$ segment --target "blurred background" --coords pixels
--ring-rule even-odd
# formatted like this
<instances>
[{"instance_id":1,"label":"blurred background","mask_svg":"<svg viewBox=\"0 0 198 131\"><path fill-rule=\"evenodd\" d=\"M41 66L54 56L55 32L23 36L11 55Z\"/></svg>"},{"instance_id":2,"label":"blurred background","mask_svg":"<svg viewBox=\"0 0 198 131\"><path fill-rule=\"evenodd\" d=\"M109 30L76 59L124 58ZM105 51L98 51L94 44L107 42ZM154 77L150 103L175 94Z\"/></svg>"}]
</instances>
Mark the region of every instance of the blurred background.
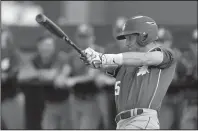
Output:
<instances>
[{"instance_id":1,"label":"blurred background","mask_svg":"<svg viewBox=\"0 0 198 131\"><path fill-rule=\"evenodd\" d=\"M136 15L145 15L154 19L159 26L159 43L163 45L172 48L178 55L178 61L175 78L169 88L166 96L163 102L159 116L162 129L198 129L197 124L197 95L198 91L197 86L197 1L119 1L20 1L2 1L1 4L1 101L1 129L115 129L116 125L114 121L116 113L114 99L114 79L102 73L88 68L80 61L76 52L62 40L58 39L37 24L34 17L39 13L43 13L60 26L73 41L82 48L91 47L101 52L114 53L118 53L124 51L123 42L119 42L115 40L115 36L120 30L123 24L126 19Z\"/></svg>"}]
</instances>

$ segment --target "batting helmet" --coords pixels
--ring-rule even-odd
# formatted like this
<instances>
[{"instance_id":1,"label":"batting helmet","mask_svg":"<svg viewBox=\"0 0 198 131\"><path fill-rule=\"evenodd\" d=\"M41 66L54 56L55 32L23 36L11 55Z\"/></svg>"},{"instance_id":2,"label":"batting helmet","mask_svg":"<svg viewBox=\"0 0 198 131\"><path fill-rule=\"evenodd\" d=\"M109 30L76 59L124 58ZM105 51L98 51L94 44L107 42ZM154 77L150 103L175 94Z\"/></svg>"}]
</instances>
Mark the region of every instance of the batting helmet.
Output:
<instances>
[{"instance_id":1,"label":"batting helmet","mask_svg":"<svg viewBox=\"0 0 198 131\"><path fill-rule=\"evenodd\" d=\"M128 20L127 20L122 29L122 33L119 35L117 37L118 40L126 39L125 36L129 35L136 34L140 37L137 38L137 44L141 45L139 46L144 46L153 41L157 40L158 36L158 27L156 23L152 18L145 16L137 16L133 17Z\"/></svg>"},{"instance_id":2,"label":"batting helmet","mask_svg":"<svg viewBox=\"0 0 198 131\"><path fill-rule=\"evenodd\" d=\"M116 39L116 36L122 32L123 25L126 23L127 19L124 17L118 17L116 21L115 20L115 24L113 28L113 35Z\"/></svg>"}]
</instances>

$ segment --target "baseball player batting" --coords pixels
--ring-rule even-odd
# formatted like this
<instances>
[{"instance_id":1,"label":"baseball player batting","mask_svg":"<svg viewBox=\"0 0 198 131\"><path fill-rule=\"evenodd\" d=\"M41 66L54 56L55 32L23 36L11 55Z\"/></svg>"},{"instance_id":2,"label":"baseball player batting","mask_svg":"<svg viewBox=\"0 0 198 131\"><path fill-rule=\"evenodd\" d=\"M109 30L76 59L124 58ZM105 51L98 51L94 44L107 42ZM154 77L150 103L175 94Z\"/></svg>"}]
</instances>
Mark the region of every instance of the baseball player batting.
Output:
<instances>
[{"instance_id":1,"label":"baseball player batting","mask_svg":"<svg viewBox=\"0 0 198 131\"><path fill-rule=\"evenodd\" d=\"M83 61L91 67L104 70L109 74L116 78L115 89L115 98L117 111L117 115L115 119L117 125L117 129L160 129L158 117L158 113L160 109L162 101L171 82L175 73L176 63L176 59L174 54L172 50L164 47L162 47L155 42L158 37L158 27L156 23L152 18L145 16L136 16L127 20L123 27L122 33L117 36L117 40L126 40L126 45L128 48L128 52L121 53L117 54L104 54L97 52L90 48L83 50L83 52L87 57L79 56Z\"/></svg>"}]
</instances>

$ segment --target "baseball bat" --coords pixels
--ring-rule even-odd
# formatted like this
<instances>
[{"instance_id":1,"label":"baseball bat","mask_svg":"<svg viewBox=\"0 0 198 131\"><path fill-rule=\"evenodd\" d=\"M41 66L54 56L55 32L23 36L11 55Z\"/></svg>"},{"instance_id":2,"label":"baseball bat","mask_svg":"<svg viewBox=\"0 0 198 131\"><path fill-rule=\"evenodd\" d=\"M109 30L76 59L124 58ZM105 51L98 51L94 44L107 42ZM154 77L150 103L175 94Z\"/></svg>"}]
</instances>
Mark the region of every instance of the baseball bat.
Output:
<instances>
[{"instance_id":1,"label":"baseball bat","mask_svg":"<svg viewBox=\"0 0 198 131\"><path fill-rule=\"evenodd\" d=\"M57 25L51 20L46 16L43 14L38 14L36 17L36 19L37 23L38 23L44 27L53 34L60 38L64 40L71 46L80 54L85 57L86 57L84 53L82 51L82 49L81 49L70 40L70 39L61 28ZM99 68L100 64L100 62L98 61L94 61L93 64L96 68Z\"/></svg>"},{"instance_id":2,"label":"baseball bat","mask_svg":"<svg viewBox=\"0 0 198 131\"><path fill-rule=\"evenodd\" d=\"M44 27L53 34L60 38L64 40L70 45L79 53L83 56L85 56L82 52L82 50L70 40L70 39L61 28L57 25L51 20L46 16L43 14L38 14L36 17L36 19L37 23L38 23Z\"/></svg>"}]
</instances>

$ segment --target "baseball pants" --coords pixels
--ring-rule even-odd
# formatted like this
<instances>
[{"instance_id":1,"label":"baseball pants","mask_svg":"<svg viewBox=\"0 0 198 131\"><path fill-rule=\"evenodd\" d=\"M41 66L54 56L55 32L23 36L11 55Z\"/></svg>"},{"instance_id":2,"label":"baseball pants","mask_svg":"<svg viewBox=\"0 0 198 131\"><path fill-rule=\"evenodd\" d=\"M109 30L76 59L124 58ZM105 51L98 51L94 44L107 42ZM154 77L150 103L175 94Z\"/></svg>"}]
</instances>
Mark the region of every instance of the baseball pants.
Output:
<instances>
[{"instance_id":1,"label":"baseball pants","mask_svg":"<svg viewBox=\"0 0 198 131\"><path fill-rule=\"evenodd\" d=\"M115 129L160 129L159 120L158 121L157 111L150 109L144 109L144 113L140 115L134 116L127 119L124 119L120 120L117 124L117 128ZM134 110L133 108L132 111Z\"/></svg>"}]
</instances>

